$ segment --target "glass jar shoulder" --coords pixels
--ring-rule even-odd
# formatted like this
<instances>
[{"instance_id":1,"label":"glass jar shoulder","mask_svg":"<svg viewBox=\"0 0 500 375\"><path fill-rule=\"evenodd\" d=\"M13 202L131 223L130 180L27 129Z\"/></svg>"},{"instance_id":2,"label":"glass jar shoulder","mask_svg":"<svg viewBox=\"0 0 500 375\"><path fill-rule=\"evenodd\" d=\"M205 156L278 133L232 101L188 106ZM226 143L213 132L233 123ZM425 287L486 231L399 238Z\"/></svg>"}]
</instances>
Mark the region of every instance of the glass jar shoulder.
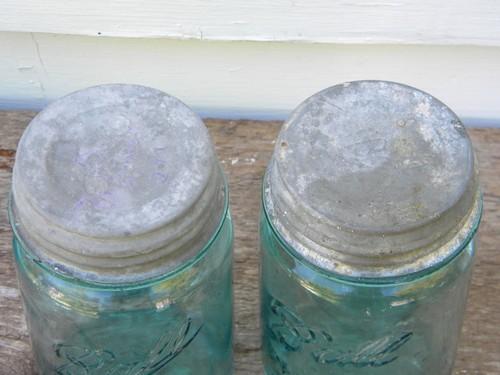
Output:
<instances>
[{"instance_id":1,"label":"glass jar shoulder","mask_svg":"<svg viewBox=\"0 0 500 375\"><path fill-rule=\"evenodd\" d=\"M207 279L216 279L220 273L218 270L231 268L231 255L233 239L233 230L231 217L228 211L226 218L216 234L198 256L165 275L136 284L127 284L121 285L92 283L69 277L41 262L27 249L23 245L22 241L14 235L13 246L19 278L21 291L26 297L35 296L41 302L45 300L70 309L90 312L112 310L126 310L159 308L173 302L187 297L199 289L207 286Z\"/></svg>"},{"instance_id":2,"label":"glass jar shoulder","mask_svg":"<svg viewBox=\"0 0 500 375\"><path fill-rule=\"evenodd\" d=\"M303 259L286 245L269 222L262 209L260 220L260 231L263 271L266 267L273 275L286 275L286 279L290 279L309 291L324 298L331 298L336 300L342 295L351 295L355 290L357 295L373 295L374 289L384 295L405 296L413 298L425 298L425 291L436 291L454 284L457 279L468 273L473 262L475 250L474 238L454 258L434 269L419 274L384 280L350 279L335 275L322 270ZM264 277L267 272L263 272Z\"/></svg>"},{"instance_id":3,"label":"glass jar shoulder","mask_svg":"<svg viewBox=\"0 0 500 375\"><path fill-rule=\"evenodd\" d=\"M348 280L319 269L299 257L285 244L267 221L265 215L261 215L261 307L265 369L270 375L288 368L301 369L296 373L329 373L337 371L347 374L385 375L390 374L449 374L458 339L471 272L474 253L474 240L470 241L456 257L438 268L425 273L383 283L372 280Z\"/></svg>"}]
</instances>

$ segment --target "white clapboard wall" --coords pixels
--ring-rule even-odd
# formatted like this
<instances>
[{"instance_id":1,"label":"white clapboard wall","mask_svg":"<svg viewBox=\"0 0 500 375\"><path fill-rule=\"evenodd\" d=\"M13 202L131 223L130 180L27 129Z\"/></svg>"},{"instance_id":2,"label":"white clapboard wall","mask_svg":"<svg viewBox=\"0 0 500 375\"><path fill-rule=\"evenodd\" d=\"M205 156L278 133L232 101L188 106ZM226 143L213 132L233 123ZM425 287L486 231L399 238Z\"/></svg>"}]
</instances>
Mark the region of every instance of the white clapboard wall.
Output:
<instances>
[{"instance_id":1,"label":"white clapboard wall","mask_svg":"<svg viewBox=\"0 0 500 375\"><path fill-rule=\"evenodd\" d=\"M105 82L130 82L154 86L179 97L204 115L221 117L282 118L303 99L326 86L345 81L360 79L383 79L404 82L430 92L451 106L469 124L500 126L500 1L494 0L239 0L0 0L0 108L39 108L57 97L77 89Z\"/></svg>"}]
</instances>

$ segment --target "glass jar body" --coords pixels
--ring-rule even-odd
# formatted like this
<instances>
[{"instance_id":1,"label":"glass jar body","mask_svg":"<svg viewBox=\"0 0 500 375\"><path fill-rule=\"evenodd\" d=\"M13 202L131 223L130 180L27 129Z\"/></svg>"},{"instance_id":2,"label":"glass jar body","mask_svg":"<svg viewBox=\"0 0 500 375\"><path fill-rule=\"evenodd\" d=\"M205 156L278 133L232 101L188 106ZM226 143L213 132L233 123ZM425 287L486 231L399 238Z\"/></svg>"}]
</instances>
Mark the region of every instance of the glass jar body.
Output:
<instances>
[{"instance_id":1,"label":"glass jar body","mask_svg":"<svg viewBox=\"0 0 500 375\"><path fill-rule=\"evenodd\" d=\"M456 257L438 269L410 278L401 278L385 283L378 283L373 280L349 280L340 278L320 270L291 252L280 239L270 224L262 209L260 229L262 261L261 266L261 308L263 339L263 358L266 375L342 374L347 375L451 375L464 312L474 255L473 238Z\"/></svg>"},{"instance_id":2,"label":"glass jar body","mask_svg":"<svg viewBox=\"0 0 500 375\"><path fill-rule=\"evenodd\" d=\"M32 256L30 250L23 248L21 240L14 235L14 248L20 289L24 305L26 318L31 337L36 366L41 374L144 375L148 374L203 375L231 374L232 370L232 223L228 214L213 241L195 258L164 276L135 285L92 284L69 278L49 269Z\"/></svg>"}]
</instances>

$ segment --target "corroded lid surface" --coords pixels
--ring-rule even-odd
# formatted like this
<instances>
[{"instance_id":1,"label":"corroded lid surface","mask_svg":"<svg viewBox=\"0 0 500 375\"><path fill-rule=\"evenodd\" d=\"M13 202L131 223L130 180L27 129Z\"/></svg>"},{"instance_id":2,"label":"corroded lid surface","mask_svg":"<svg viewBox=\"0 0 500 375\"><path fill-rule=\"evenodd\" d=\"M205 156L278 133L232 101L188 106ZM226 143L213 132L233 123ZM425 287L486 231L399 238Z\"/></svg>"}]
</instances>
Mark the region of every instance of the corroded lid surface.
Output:
<instances>
[{"instance_id":1,"label":"corroded lid surface","mask_svg":"<svg viewBox=\"0 0 500 375\"><path fill-rule=\"evenodd\" d=\"M455 114L442 103L428 94L404 85L378 81L359 81L331 87L312 96L296 109L282 128L266 178L264 199L271 221L287 242L310 261L324 268L346 275L374 277L404 274L428 267L449 255L454 250L446 247L459 238L468 219L479 216L479 194L472 146L463 126Z\"/></svg>"},{"instance_id":2,"label":"corroded lid surface","mask_svg":"<svg viewBox=\"0 0 500 375\"><path fill-rule=\"evenodd\" d=\"M113 84L98 86L73 93L54 102L33 119L19 143L14 170L13 185L14 212L20 224L21 233L36 253L47 261L84 274L85 278L108 281L141 279L165 271L193 255L200 250L216 229L223 215L224 203L224 182L207 129L199 117L180 101L162 92L142 86Z\"/></svg>"}]
</instances>

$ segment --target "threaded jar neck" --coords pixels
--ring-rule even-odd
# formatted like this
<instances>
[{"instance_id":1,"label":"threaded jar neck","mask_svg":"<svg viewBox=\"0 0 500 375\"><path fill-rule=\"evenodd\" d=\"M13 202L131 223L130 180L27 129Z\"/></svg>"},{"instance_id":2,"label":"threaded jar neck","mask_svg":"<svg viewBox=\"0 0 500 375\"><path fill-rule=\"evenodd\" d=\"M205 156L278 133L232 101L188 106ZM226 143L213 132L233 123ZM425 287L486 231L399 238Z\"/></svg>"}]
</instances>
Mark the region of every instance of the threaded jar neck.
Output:
<instances>
[{"instance_id":1,"label":"threaded jar neck","mask_svg":"<svg viewBox=\"0 0 500 375\"><path fill-rule=\"evenodd\" d=\"M264 180L263 203L271 225L287 244L305 259L323 269L343 276L372 278L395 277L418 272L443 262L462 248L477 228L481 214L481 200L477 168L470 139L458 117L445 105L427 93L401 84L381 81L357 81L334 86L316 94L300 104L283 126Z\"/></svg>"},{"instance_id":2,"label":"threaded jar neck","mask_svg":"<svg viewBox=\"0 0 500 375\"><path fill-rule=\"evenodd\" d=\"M227 191L222 170L218 162L207 130L201 119L182 102L160 91L142 86L114 84L98 86L76 92L58 100L46 108L33 119L20 141L13 173L11 212L16 231L30 250L45 263L81 279L109 283L136 282L166 273L197 255L214 234L224 219L227 207Z\"/></svg>"}]
</instances>

